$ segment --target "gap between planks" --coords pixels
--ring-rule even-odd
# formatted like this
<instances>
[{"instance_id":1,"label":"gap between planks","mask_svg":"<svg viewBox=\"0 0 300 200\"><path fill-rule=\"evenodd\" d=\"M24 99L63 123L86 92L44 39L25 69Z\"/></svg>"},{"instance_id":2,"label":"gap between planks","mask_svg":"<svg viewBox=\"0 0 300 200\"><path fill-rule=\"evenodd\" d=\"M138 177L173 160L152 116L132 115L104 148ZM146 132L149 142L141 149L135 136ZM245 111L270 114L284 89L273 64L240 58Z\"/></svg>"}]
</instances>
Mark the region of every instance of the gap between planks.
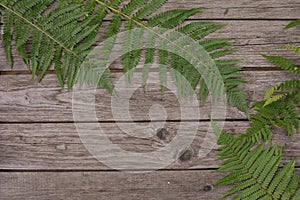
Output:
<instances>
[{"instance_id":1,"label":"gap between planks","mask_svg":"<svg viewBox=\"0 0 300 200\"><path fill-rule=\"evenodd\" d=\"M246 71L244 72L251 71L270 71L284 71L278 67L264 67L260 68L252 67L245 67L240 71ZM31 75L31 72L27 70L22 70L18 71L0 71L0 75ZM124 70L122 69L110 69L111 73L124 73ZM48 74L55 74L55 71L51 70L49 70L46 72L46 76ZM143 70L139 69L135 69L140 72Z\"/></svg>"}]
</instances>

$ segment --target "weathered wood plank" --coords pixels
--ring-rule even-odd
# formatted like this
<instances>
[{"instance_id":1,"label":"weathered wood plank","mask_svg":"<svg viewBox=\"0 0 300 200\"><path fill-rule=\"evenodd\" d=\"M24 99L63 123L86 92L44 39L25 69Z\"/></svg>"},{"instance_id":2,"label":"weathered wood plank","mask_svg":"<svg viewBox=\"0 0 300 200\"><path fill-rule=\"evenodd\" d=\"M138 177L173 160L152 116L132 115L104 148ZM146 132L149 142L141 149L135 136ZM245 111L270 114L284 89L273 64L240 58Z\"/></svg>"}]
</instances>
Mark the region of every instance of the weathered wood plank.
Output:
<instances>
[{"instance_id":1,"label":"weathered wood plank","mask_svg":"<svg viewBox=\"0 0 300 200\"><path fill-rule=\"evenodd\" d=\"M123 104L111 104L115 98L104 89L96 89L96 103L95 107L98 120L90 118L91 115L87 112L92 103L87 103L85 98L86 93L82 93L82 97L77 103L83 107L80 113L83 118L79 121L129 121L166 120L181 120L186 119L190 120L207 119L211 112L211 107L210 102L202 106L189 104L184 107L180 105L179 101L174 92L168 90L163 97L159 84L159 76L156 72L150 73L147 91L145 94L142 86L138 80L143 76L139 73L136 73L131 85L121 84L117 86L119 94L130 93L130 101L123 96L119 96L118 99ZM5 122L65 122L74 121L72 109L72 92L68 92L65 88L62 92L55 75L47 75L41 83L36 83L31 81L31 75L6 75L0 77L0 121ZM294 77L288 73L280 71L250 71L245 73L244 79L248 82L244 87L247 93L246 97L249 104L261 99L268 88L272 85ZM226 118L233 119L246 119L245 115L235 108L228 106ZM199 109L201 115L196 118L192 115L183 118L181 114L189 108L194 110ZM129 110L129 114L131 118L119 115L113 115L113 108L118 111L125 109ZM113 80L114 84L122 78L122 73L113 73ZM124 107L125 103L129 103L129 108ZM168 83L173 82L168 80ZM149 115L153 116L151 119Z\"/></svg>"},{"instance_id":2,"label":"weathered wood plank","mask_svg":"<svg viewBox=\"0 0 300 200\"><path fill-rule=\"evenodd\" d=\"M298 11L300 7L298 0L287 0L283 2L279 0L264 0L259 2L259 3L255 0L242 0L238 1L232 0L227 0L225 4L224 1L220 0L209 1L201 0L168 0L157 12L173 9L183 8L188 9L201 7L206 9L202 12L192 17L192 19L293 19L300 18L299 12ZM105 20L110 20L112 16L107 16Z\"/></svg>"},{"instance_id":3,"label":"weathered wood plank","mask_svg":"<svg viewBox=\"0 0 300 200\"><path fill-rule=\"evenodd\" d=\"M265 20L261 21L249 21L236 20L232 21L216 21L228 25L215 33L211 34L208 38L228 38L232 39L232 48L239 51L225 58L231 59L237 59L241 60L241 66L248 67L274 67L274 66L261 57L259 53L263 53L277 55L282 55L290 57L293 57L293 53L283 50L278 49L280 46L289 44L298 45L300 40L299 29L283 30L283 27L289 22L285 21L269 21ZM14 67L12 71L27 70L21 59L17 57L14 52ZM0 48L0 71L11 71L6 62L3 50L3 48ZM118 61L112 64L112 68L121 68L122 64ZM101 35L105 34L102 31L106 29L101 29ZM115 54L121 54L121 52L115 52Z\"/></svg>"},{"instance_id":4,"label":"weathered wood plank","mask_svg":"<svg viewBox=\"0 0 300 200\"><path fill-rule=\"evenodd\" d=\"M206 171L160 171L149 173L133 173L111 172L28 172L0 173L0 186L1 199L6 200L14 199L15 200L21 200L26 199L31 200L35 199L44 200L55 200L59 199L70 200L92 199L115 200L126 200L131 199L133 200L148 199L180 200L185 199L190 200L201 199L220 200L222 195L230 188L227 186L212 186L223 174L208 170ZM295 171L299 177L300 174L299 168ZM229 197L223 199L226 200L232 199Z\"/></svg>"},{"instance_id":5,"label":"weathered wood plank","mask_svg":"<svg viewBox=\"0 0 300 200\"><path fill-rule=\"evenodd\" d=\"M162 199L166 200L187 199L205 199L218 200L228 187L214 187L211 185L223 175L212 171L156 171L158 172L144 173L100 172L39 172L7 173L0 173L0 189L1 199L5 200L12 199L17 200L26 199L31 200L36 199L43 200L58 199L71 200L92 199L115 200L119 200Z\"/></svg>"},{"instance_id":6,"label":"weathered wood plank","mask_svg":"<svg viewBox=\"0 0 300 200\"><path fill-rule=\"evenodd\" d=\"M106 170L117 169L113 166L106 166L108 160L113 161L118 158L104 152L109 152L108 143L102 144L97 139L84 143L88 147L96 143L101 153L95 154L102 157L97 159L86 149L81 140L76 130L75 124L1 124L0 129L0 169L21 170ZM213 169L219 167L220 162L216 160L217 156L217 146L214 146L215 139L209 140L211 143L204 142L204 138L206 137L210 122L203 122L199 123L195 122L167 122L164 124L157 122L149 124L147 123L140 123L136 124L132 123L119 124L115 123L103 123L99 124L102 130L110 141L125 151L140 153L143 158L150 158L150 152L157 151L162 148L168 146L172 142L179 139L175 137L180 129L184 134L183 144L179 143L171 152L165 154L166 158L171 157L169 165L161 168L178 170L187 169ZM289 138L284 130L276 130L274 133L274 143L281 145L286 144L283 155L283 163L290 161L293 157L300 158L300 135L296 135L293 141ZM236 134L245 132L249 126L247 122L226 122L224 125L224 130ZM124 166L135 165L130 168L122 168L125 170L135 170L148 169L148 166L140 160L135 160L127 157L119 161L120 165ZM95 129L87 128L85 133L92 137L100 134L99 129ZM194 135L192 128L186 128L186 125L190 127L194 126L198 127ZM201 157L198 156L209 149L209 154ZM159 159L151 162L156 164L161 162ZM98 124L80 124L88 126ZM158 131L162 128L166 129L164 132ZM190 144L188 140L194 141Z\"/></svg>"},{"instance_id":7,"label":"weathered wood plank","mask_svg":"<svg viewBox=\"0 0 300 200\"><path fill-rule=\"evenodd\" d=\"M220 0L209 1L201 0L169 0L162 9L186 8L205 7L206 9L203 13L197 15L193 17L196 19L258 19L291 19L300 18L299 10L300 6L299 1L295 0L280 1L278 0L265 0L257 2L256 0L238 0L240 1L232 0L227 0L225 4L224 1Z\"/></svg>"}]
</instances>

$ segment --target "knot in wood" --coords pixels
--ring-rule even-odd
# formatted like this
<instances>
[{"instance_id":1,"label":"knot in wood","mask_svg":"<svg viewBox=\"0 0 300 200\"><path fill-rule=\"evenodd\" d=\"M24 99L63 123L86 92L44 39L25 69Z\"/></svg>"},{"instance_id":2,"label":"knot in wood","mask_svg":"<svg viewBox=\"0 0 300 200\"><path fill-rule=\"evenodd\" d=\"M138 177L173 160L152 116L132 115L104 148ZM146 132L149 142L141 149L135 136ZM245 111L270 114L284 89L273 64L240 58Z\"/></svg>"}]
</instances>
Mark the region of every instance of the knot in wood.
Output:
<instances>
[{"instance_id":1,"label":"knot in wood","mask_svg":"<svg viewBox=\"0 0 300 200\"><path fill-rule=\"evenodd\" d=\"M167 136L169 133L165 128L160 128L159 130L158 128L156 135L159 139L164 140L166 140Z\"/></svg>"},{"instance_id":2,"label":"knot in wood","mask_svg":"<svg viewBox=\"0 0 300 200\"><path fill-rule=\"evenodd\" d=\"M183 151L179 156L179 160L183 162L185 162L191 160L193 156L194 153L191 149L187 149Z\"/></svg>"},{"instance_id":3,"label":"knot in wood","mask_svg":"<svg viewBox=\"0 0 300 200\"><path fill-rule=\"evenodd\" d=\"M213 186L211 185L207 185L203 187L203 191L208 192L212 190L213 188Z\"/></svg>"}]
</instances>

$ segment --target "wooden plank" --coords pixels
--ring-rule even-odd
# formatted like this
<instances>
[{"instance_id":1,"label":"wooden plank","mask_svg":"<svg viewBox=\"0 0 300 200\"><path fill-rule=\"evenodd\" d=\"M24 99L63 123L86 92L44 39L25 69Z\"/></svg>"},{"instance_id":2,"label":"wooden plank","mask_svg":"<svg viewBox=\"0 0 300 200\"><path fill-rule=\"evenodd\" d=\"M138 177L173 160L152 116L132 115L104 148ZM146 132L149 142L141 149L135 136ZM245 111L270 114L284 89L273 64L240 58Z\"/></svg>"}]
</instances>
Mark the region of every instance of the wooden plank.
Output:
<instances>
[{"instance_id":1,"label":"wooden plank","mask_svg":"<svg viewBox=\"0 0 300 200\"><path fill-rule=\"evenodd\" d=\"M19 200L27 199L52 200L60 199L69 200L93 199L114 200L126 200L130 199L134 200L147 199L156 200L160 199L169 200L180 200L185 199L190 200L201 199L220 200L222 195L230 188L227 186L212 186L223 174L207 170L209 171L158 171L150 173L133 173L111 172L28 172L0 173L0 186L1 199L6 200L10 199ZM296 172L299 177L300 172L298 168ZM223 199L226 200L232 199L229 197Z\"/></svg>"},{"instance_id":2,"label":"wooden plank","mask_svg":"<svg viewBox=\"0 0 300 200\"><path fill-rule=\"evenodd\" d=\"M70 200L91 199L116 200L125 200L130 199L134 200L147 199L162 199L166 200L185 199L208 199L215 200L220 199L221 196L228 187L214 187L211 185L219 179L222 174L211 171L156 171L158 172L144 173L100 172L26 172L0 173L0 189L1 199L5 200L12 199L16 200L26 199L30 200L35 199L43 200L58 199Z\"/></svg>"},{"instance_id":3,"label":"wooden plank","mask_svg":"<svg viewBox=\"0 0 300 200\"><path fill-rule=\"evenodd\" d=\"M253 67L261 68L274 67L274 66L261 57L260 53L279 55L290 57L294 57L293 53L283 50L279 50L279 47L287 44L299 46L300 37L298 33L298 29L283 30L283 27L289 22L280 20L274 21L265 20L261 21L252 21L235 20L231 21L216 21L228 25L215 33L211 34L208 38L228 38L232 39L232 48L239 51L231 55L224 58L229 59L237 59L241 60L241 66L255 68ZM21 59L17 57L14 52L14 68L11 70L8 66L4 55L3 48L0 48L0 71L13 71L27 70ZM122 68L119 60L112 64L112 69L118 68ZM115 52L119 56L122 52ZM297 64L300 61L294 60ZM106 22L104 27L108 27ZM101 28L101 36L103 33Z\"/></svg>"},{"instance_id":4,"label":"wooden plank","mask_svg":"<svg viewBox=\"0 0 300 200\"><path fill-rule=\"evenodd\" d=\"M279 0L264 0L259 2L259 3L255 0L242 0L238 1L232 0L227 0L225 4L224 1L220 0L209 1L201 0L168 0L157 12L173 9L183 8L188 9L201 7L206 9L203 12L196 15L191 18L196 19L295 19L300 18L299 12L300 6L299 1L295 0L287 0L283 2ZM112 16L107 16L105 20L110 20Z\"/></svg>"},{"instance_id":5,"label":"wooden plank","mask_svg":"<svg viewBox=\"0 0 300 200\"><path fill-rule=\"evenodd\" d=\"M118 94L130 94L130 99L123 96L116 98L104 89L97 89L95 95L95 106L97 119L93 118L88 111L94 103L87 103L86 94L84 91L77 102L82 108L79 112L82 117L79 121L131 121L164 120L189 120L208 119L208 116L212 114L212 108L210 103L203 105L189 103L184 106L180 105L175 91L166 91L164 97L161 93L157 72L150 73L146 94L139 80L143 77L140 73L136 73L131 85L122 84L116 85ZM68 92L67 89L61 90L55 75L47 75L44 80L40 83L33 82L30 75L6 75L1 77L0 82L0 121L5 122L65 122L74 121L73 117L72 102L73 101L72 92ZM250 71L245 73L244 78L247 83L244 87L247 93L246 99L249 104L261 99L268 88L275 84L295 77L286 72L278 71ZM226 119L246 119L245 115L234 108L228 105ZM194 111L200 110L199 118L192 115L183 117L182 113L190 109ZM115 85L118 81L122 82L123 73L113 73L113 80ZM124 112L116 115L112 111L120 111ZM129 112L130 117L124 116L125 112ZM120 103L114 103L113 99L118 99ZM129 107L124 107L129 101ZM219 108L217 104L214 109ZM168 83L173 82L168 79Z\"/></svg>"},{"instance_id":6,"label":"wooden plank","mask_svg":"<svg viewBox=\"0 0 300 200\"><path fill-rule=\"evenodd\" d=\"M150 163L148 166L140 159L136 160L125 153L124 159L120 160L115 154L111 154L106 152L116 152L119 156L119 151L115 151L111 149L108 141L104 144L95 137L100 134L100 128L91 128L89 127L97 124L80 124L79 127L84 125L87 127L85 132L79 137L75 124L46 124L42 123L36 124L1 124L0 129L0 169L11 170L105 170L120 169L106 163L118 162L118 167L123 166L130 166L122 169L126 171L130 170L147 170L150 164L161 164L161 160L151 160L151 153L173 144L175 142L182 141L171 151L161 155L165 155L170 162L159 168L176 170L191 169L214 169L219 167L220 162L216 160L217 156L217 146L214 146L216 139L205 140L211 122L171 122L161 123L157 122L152 124L144 123L127 123L123 124L113 123L103 123L99 124L109 141L116 145L124 151L140 153L141 157ZM298 158L297 166L299 166L300 150L300 136L298 133L294 139L290 139L284 130L276 130L274 133L274 143L282 146L286 144L283 154L283 163L287 163L294 157ZM247 122L240 122L226 122L223 130L236 134L245 132L249 126ZM100 153L91 154L87 149L96 144ZM184 137L174 138L179 134L184 132ZM94 140L87 140L82 136L88 136ZM196 125L196 132L194 133L192 127ZM165 131L160 131L162 127ZM85 145L81 142L84 141Z\"/></svg>"},{"instance_id":7,"label":"wooden plank","mask_svg":"<svg viewBox=\"0 0 300 200\"><path fill-rule=\"evenodd\" d=\"M201 0L184 0L186 1L178 0L169 0L162 9L164 10L168 9L181 8L186 8L205 7L206 9L203 13L197 15L193 17L196 19L291 19L300 18L299 12L300 6L299 1L295 0L280 1L278 0L265 0L257 2L256 0L238 0L240 1L232 0L227 0L225 4L224 1L220 0L209 1Z\"/></svg>"}]
</instances>

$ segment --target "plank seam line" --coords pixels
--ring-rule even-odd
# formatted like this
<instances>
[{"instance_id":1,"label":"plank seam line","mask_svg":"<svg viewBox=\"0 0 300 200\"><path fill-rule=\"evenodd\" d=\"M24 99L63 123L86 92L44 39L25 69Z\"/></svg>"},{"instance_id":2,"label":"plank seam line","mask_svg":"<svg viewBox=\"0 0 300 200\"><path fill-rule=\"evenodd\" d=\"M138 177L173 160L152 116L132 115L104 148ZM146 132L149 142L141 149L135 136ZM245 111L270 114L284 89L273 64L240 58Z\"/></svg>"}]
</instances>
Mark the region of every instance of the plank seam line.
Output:
<instances>
[{"instance_id":1,"label":"plank seam line","mask_svg":"<svg viewBox=\"0 0 300 200\"><path fill-rule=\"evenodd\" d=\"M283 70L277 67L260 67L262 68L256 67L245 67L240 71L244 72L251 71L283 71ZM31 72L30 72L26 70L21 70L19 71L0 71L0 75L4 76L21 75L31 75ZM114 73L122 73L125 71L122 69L111 69L111 72ZM55 71L53 70L48 70L46 73L46 75L55 74ZM139 69L137 69L137 72L141 70ZM156 69L151 69L154 70Z\"/></svg>"},{"instance_id":2,"label":"plank seam line","mask_svg":"<svg viewBox=\"0 0 300 200\"><path fill-rule=\"evenodd\" d=\"M65 173L84 172L90 172L109 173L120 173L139 172L149 172L149 170L145 169L140 169L125 170L121 171L110 169L112 170L106 169L108 170L87 169L0 169L0 174L3 173L29 173ZM154 171L155 172L195 172L200 171L198 172L208 171L216 172L215 171L220 168L212 167L210 168L190 169L162 169ZM295 169L300 169L300 166L295 166ZM281 169L284 167L280 166L279 169Z\"/></svg>"},{"instance_id":3,"label":"plank seam line","mask_svg":"<svg viewBox=\"0 0 300 200\"><path fill-rule=\"evenodd\" d=\"M194 120L190 119L192 120L145 120L125 121L116 121L112 120L104 121L77 121L79 122L71 121L35 121L37 122L31 121L26 121L14 122L10 122L0 121L0 124L4 125L5 124L9 124L7 125L14 124L70 124L81 123L85 124L94 123L111 124L118 123L150 123L167 122L172 123L191 122L210 122L210 119L204 119ZM217 121L234 122L248 122L249 120L245 118L246 119L240 118L242 119L227 118L225 119L214 119L214 121L219 122Z\"/></svg>"},{"instance_id":4,"label":"plank seam line","mask_svg":"<svg viewBox=\"0 0 300 200\"><path fill-rule=\"evenodd\" d=\"M48 172L53 173L57 173L57 172L61 173L84 172L99 172L106 173L110 172L113 173L120 172L118 173L134 172L147 172L152 171L154 170L141 169L123 170L124 171L112 170L114 169L110 170L109 169L105 170L87 169L0 169L0 173L14 172L21 173L28 173L32 172L37 173L43 173ZM201 171L213 171L219 169L217 168L213 167L211 168L191 169L165 169L155 170L155 172L174 172Z\"/></svg>"},{"instance_id":5,"label":"plank seam line","mask_svg":"<svg viewBox=\"0 0 300 200\"><path fill-rule=\"evenodd\" d=\"M219 18L191 18L184 20L187 21L205 20L210 20L227 21L291 21L299 19L297 18L223 18L217 17ZM103 22L110 22L113 20L109 19L104 19ZM2 22L1 21L0 26L2 26L5 24ZM123 19L121 21L123 22L128 21ZM141 21L144 22L149 21L144 19L144 20ZM213 9L212 7L211 9Z\"/></svg>"}]
</instances>

